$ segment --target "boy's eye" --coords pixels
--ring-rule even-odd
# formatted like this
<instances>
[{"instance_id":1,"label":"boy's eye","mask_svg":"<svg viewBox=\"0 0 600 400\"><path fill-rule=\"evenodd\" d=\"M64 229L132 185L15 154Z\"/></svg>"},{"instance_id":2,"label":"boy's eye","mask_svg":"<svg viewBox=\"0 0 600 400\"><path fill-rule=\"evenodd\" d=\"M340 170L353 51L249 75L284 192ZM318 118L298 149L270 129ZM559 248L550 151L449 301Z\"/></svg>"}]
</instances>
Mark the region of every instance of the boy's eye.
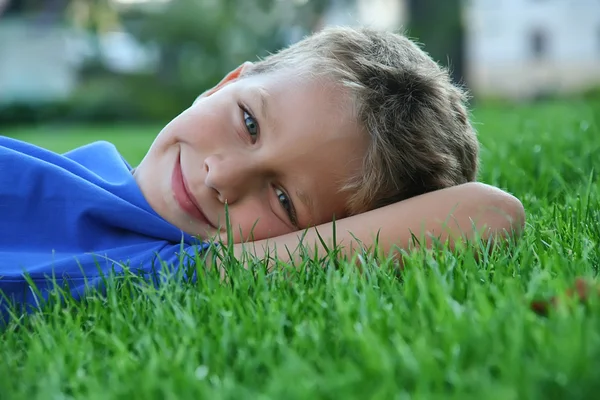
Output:
<instances>
[{"instance_id":1,"label":"boy's eye","mask_svg":"<svg viewBox=\"0 0 600 400\"><path fill-rule=\"evenodd\" d=\"M259 129L258 128L258 124L254 117L246 111L244 110L243 114L244 122L245 125L248 132L251 137L252 141L254 142L256 141L256 137L258 134Z\"/></svg>"},{"instance_id":2,"label":"boy's eye","mask_svg":"<svg viewBox=\"0 0 600 400\"><path fill-rule=\"evenodd\" d=\"M297 221L296 214L290 199L286 193L281 190L276 188L275 190L278 200L290 219L290 220L294 226L297 226Z\"/></svg>"}]
</instances>

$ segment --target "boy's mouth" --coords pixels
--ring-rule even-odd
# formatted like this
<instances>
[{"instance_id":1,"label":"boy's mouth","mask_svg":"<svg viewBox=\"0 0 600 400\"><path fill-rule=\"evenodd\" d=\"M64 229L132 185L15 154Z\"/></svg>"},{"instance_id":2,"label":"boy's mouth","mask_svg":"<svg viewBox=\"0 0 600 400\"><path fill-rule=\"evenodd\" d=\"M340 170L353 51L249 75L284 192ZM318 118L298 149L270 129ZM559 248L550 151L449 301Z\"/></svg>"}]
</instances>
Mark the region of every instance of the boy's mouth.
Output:
<instances>
[{"instance_id":1,"label":"boy's mouth","mask_svg":"<svg viewBox=\"0 0 600 400\"><path fill-rule=\"evenodd\" d=\"M215 229L216 228L208 219L202 211L195 198L189 190L181 169L181 158L180 154L176 161L172 175L172 190L176 201L182 210L187 214L197 220Z\"/></svg>"}]
</instances>

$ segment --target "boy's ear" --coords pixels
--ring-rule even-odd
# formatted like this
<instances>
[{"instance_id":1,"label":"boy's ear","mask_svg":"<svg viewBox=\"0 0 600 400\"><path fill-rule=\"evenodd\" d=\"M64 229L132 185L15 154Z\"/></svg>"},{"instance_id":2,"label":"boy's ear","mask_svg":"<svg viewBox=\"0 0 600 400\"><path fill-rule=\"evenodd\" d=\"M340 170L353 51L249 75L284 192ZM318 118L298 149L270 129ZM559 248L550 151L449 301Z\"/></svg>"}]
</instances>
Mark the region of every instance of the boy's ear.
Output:
<instances>
[{"instance_id":1,"label":"boy's ear","mask_svg":"<svg viewBox=\"0 0 600 400\"><path fill-rule=\"evenodd\" d=\"M228 84L236 80L241 76L249 69L253 66L253 63L247 61L230 72L214 87L202 93L196 100L209 96L216 92Z\"/></svg>"}]
</instances>

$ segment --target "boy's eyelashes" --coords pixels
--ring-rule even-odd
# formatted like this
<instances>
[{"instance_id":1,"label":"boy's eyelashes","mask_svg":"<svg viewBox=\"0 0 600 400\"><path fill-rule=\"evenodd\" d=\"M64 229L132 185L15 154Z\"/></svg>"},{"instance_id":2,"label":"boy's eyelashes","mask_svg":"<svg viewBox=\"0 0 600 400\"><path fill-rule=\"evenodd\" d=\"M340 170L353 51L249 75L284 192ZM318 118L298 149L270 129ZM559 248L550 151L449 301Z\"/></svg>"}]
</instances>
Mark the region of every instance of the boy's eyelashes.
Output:
<instances>
[{"instance_id":1,"label":"boy's eyelashes","mask_svg":"<svg viewBox=\"0 0 600 400\"><path fill-rule=\"evenodd\" d=\"M242 112L242 121L247 132L250 137L252 144L256 143L259 133L259 126L258 122L249 108L244 105L240 103L239 106Z\"/></svg>"},{"instance_id":2,"label":"boy's eyelashes","mask_svg":"<svg viewBox=\"0 0 600 400\"><path fill-rule=\"evenodd\" d=\"M248 107L241 103L239 103L239 108L241 109L242 121L247 132L250 137L252 144L256 143L260 131L258 122ZM279 203L284 210L290 221L294 227L298 228L297 214L290 197L284 190L276 187L273 187Z\"/></svg>"},{"instance_id":3,"label":"boy's eyelashes","mask_svg":"<svg viewBox=\"0 0 600 400\"><path fill-rule=\"evenodd\" d=\"M294 207L291 199L287 193L282 189L276 187L274 188L277 200L286 213L290 221L294 227L298 228L297 214Z\"/></svg>"}]
</instances>

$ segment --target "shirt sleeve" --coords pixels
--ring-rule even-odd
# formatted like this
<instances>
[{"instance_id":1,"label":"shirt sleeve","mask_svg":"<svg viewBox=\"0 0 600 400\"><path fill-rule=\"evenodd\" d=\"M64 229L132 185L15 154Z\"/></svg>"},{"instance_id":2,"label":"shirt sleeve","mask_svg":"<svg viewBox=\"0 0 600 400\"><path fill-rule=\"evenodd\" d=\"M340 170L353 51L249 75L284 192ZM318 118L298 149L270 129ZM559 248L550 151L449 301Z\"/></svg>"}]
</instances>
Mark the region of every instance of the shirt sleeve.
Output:
<instances>
[{"instance_id":1,"label":"shirt sleeve","mask_svg":"<svg viewBox=\"0 0 600 400\"><path fill-rule=\"evenodd\" d=\"M49 296L49 292L56 286L68 288L68 294L76 300L80 299L86 289L101 289L107 276L122 276L129 273L151 278L158 283L157 277L167 278L192 266L210 245L187 234L163 219L146 202L130 172L130 168L112 144L99 142L84 146L62 155L16 140L0 136L0 292L0 309L6 315L7 307L13 302L27 309L34 309Z\"/></svg>"}]
</instances>

